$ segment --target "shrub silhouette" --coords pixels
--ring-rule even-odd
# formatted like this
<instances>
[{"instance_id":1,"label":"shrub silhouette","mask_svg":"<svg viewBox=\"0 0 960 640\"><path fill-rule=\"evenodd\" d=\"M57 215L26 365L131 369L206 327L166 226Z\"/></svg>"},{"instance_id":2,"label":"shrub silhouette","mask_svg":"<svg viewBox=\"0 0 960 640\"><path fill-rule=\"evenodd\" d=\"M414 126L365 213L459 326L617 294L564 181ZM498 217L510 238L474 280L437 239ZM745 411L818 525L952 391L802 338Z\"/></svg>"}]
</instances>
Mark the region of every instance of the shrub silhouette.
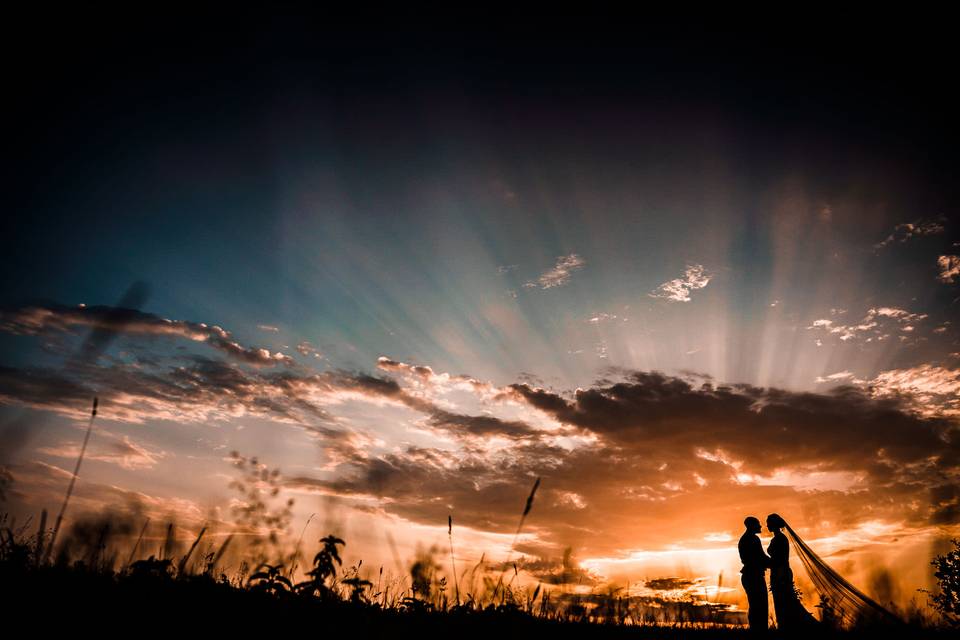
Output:
<instances>
[{"instance_id":1,"label":"shrub silhouette","mask_svg":"<svg viewBox=\"0 0 960 640\"><path fill-rule=\"evenodd\" d=\"M357 574L352 577L344 580L341 582L352 590L349 598L351 602L358 604L369 602L366 596L366 589L372 586L372 582L361 578Z\"/></svg>"},{"instance_id":2,"label":"shrub silhouette","mask_svg":"<svg viewBox=\"0 0 960 640\"><path fill-rule=\"evenodd\" d=\"M946 622L955 627L960 627L960 539L952 539L954 549L944 554L936 556L930 563L937 568L934 575L937 579L939 588L938 593L934 594L931 599L934 607L941 615Z\"/></svg>"},{"instance_id":3,"label":"shrub silhouette","mask_svg":"<svg viewBox=\"0 0 960 640\"><path fill-rule=\"evenodd\" d=\"M132 579L139 580L148 580L171 579L173 574L173 565L171 559L157 559L152 554L148 559L135 561L129 566L129 575Z\"/></svg>"},{"instance_id":4,"label":"shrub silhouette","mask_svg":"<svg viewBox=\"0 0 960 640\"><path fill-rule=\"evenodd\" d=\"M310 579L297 584L295 588L298 593L313 595L325 599L329 599L337 595L332 587L336 577L337 568L342 564L337 545L345 546L345 541L331 534L319 540L323 546L315 556L313 562L314 568L306 573Z\"/></svg>"},{"instance_id":5,"label":"shrub silhouette","mask_svg":"<svg viewBox=\"0 0 960 640\"><path fill-rule=\"evenodd\" d=\"M282 573L283 565L270 565L263 562L252 575L248 578L247 585L250 590L257 593L263 593L277 597L282 596L288 593L293 589L293 585Z\"/></svg>"}]
</instances>

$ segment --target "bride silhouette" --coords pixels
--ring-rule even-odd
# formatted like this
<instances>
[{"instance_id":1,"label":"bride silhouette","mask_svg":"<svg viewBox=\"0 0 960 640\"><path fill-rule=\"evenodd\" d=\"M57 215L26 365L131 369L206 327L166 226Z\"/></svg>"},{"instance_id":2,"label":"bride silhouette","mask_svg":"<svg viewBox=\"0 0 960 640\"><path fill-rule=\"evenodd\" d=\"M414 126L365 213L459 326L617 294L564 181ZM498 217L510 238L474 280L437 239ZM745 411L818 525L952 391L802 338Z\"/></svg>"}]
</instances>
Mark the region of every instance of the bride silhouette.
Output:
<instances>
[{"instance_id":1,"label":"bride silhouette","mask_svg":"<svg viewBox=\"0 0 960 640\"><path fill-rule=\"evenodd\" d=\"M775 615L778 629L787 630L816 626L820 623L803 607L794 584L793 573L789 564L789 542L782 530L788 525L778 514L770 514L766 520L767 529L775 535L769 545L767 551L771 561L770 588L773 598Z\"/></svg>"},{"instance_id":2,"label":"bride silhouette","mask_svg":"<svg viewBox=\"0 0 960 640\"><path fill-rule=\"evenodd\" d=\"M782 630L805 629L825 624L829 627L844 627L864 625L898 625L903 623L900 619L859 590L830 567L805 543L782 517L775 513L769 515L766 521L767 527L774 536L768 547L771 564L770 589L772 593L778 628ZM803 607L793 581L793 573L789 565L790 547L791 541L820 598L820 607L823 619L820 623Z\"/></svg>"}]
</instances>

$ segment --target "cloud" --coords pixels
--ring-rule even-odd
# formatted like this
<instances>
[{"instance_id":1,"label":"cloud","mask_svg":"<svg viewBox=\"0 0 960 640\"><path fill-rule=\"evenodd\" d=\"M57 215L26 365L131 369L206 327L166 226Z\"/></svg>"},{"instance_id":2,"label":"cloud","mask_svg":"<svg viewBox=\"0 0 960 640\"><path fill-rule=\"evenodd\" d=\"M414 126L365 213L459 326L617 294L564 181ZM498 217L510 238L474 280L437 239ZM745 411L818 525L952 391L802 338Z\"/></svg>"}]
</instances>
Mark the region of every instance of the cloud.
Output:
<instances>
[{"instance_id":1,"label":"cloud","mask_svg":"<svg viewBox=\"0 0 960 640\"><path fill-rule=\"evenodd\" d=\"M430 412L429 419L430 426L441 429L455 435L486 436L499 436L513 439L534 438L538 437L538 432L525 422L514 420L505 420L489 415L470 415L453 413L434 407Z\"/></svg>"},{"instance_id":2,"label":"cloud","mask_svg":"<svg viewBox=\"0 0 960 640\"><path fill-rule=\"evenodd\" d=\"M951 423L927 420L908 412L895 400L878 400L854 388L840 388L826 394L797 393L748 385L716 386L706 382L697 389L685 380L653 372L633 372L622 382L589 389L578 389L571 399L522 384L511 385L518 397L568 425L589 429L610 441L627 445L638 440L651 447L659 442L682 448L722 449L757 473L770 473L782 465L825 464L840 468L859 469L883 448L886 458L904 463L916 461L943 449L942 435L953 431ZM838 433L837 424L845 425Z\"/></svg>"},{"instance_id":3,"label":"cloud","mask_svg":"<svg viewBox=\"0 0 960 640\"><path fill-rule=\"evenodd\" d=\"M281 353L272 353L265 348L246 347L235 341L229 332L218 326L178 320L171 320L137 310L100 306L81 305L76 307L56 306L34 306L0 312L0 331L20 335L44 335L52 333L72 333L77 329L87 329L134 336L153 336L174 337L204 343L244 363L257 366L273 366L279 364L292 364L293 358Z\"/></svg>"},{"instance_id":4,"label":"cloud","mask_svg":"<svg viewBox=\"0 0 960 640\"><path fill-rule=\"evenodd\" d=\"M824 521L837 528L877 520L926 524L957 522L956 496L947 488L960 481L957 422L949 411L924 412L922 404L956 396L956 373L936 370L894 371L858 389L844 384L824 393L803 393L744 385L722 385L694 375L671 376L656 372L620 370L585 388L561 393L531 379L504 386L382 356L375 373L337 370L318 373L301 367L249 367L233 358L177 354L132 364L108 358L81 370L0 367L0 403L24 405L82 418L95 392L102 398L101 418L134 422L157 420L198 423L250 416L300 427L321 445L323 463L314 476L305 472L288 480L287 487L336 496L415 523L442 524L450 513L464 527L512 536L534 477L544 479L518 549L548 557L571 545L591 554L618 553L642 541L651 548L688 543L703 546L708 535L718 540L738 527L745 510L799 513L814 531ZM386 411L398 408L397 420L377 427L417 434L417 438L395 438L387 448L355 423L345 404L366 403ZM91 454L115 465L150 465L161 454L119 439ZM889 306L870 310L878 323L916 323L920 315ZM63 443L48 446L47 455L72 455L71 446ZM837 383L854 382L851 372L841 371L824 378ZM17 331L35 335L37 327L20 319ZM46 330L63 316L37 324ZM154 331L155 317L142 321ZM835 327L836 317L819 329ZM442 436L431 441L422 431Z\"/></svg>"},{"instance_id":5,"label":"cloud","mask_svg":"<svg viewBox=\"0 0 960 640\"><path fill-rule=\"evenodd\" d=\"M572 548L566 548L562 558L539 558L533 561L521 559L517 564L520 570L531 574L540 582L553 585L570 584L594 586L602 581L601 577L580 566L572 554ZM498 568L502 571L513 571L513 564Z\"/></svg>"},{"instance_id":6,"label":"cloud","mask_svg":"<svg viewBox=\"0 0 960 640\"><path fill-rule=\"evenodd\" d=\"M431 368L409 365L383 357L378 363L381 369L404 374L404 382L419 381L405 388L392 378L339 370L318 373L302 370L274 371L244 368L229 362L195 356L149 366L117 362L75 370L0 367L0 404L22 405L81 419L88 413L90 398L97 394L101 399L100 419L134 423L158 420L186 423L216 422L251 416L303 427L322 440L337 438L341 425L333 410L347 400L407 408L424 415L420 427L441 432L456 439L498 438L528 440L545 436L542 430L516 419L503 419L490 415L470 415L440 406L436 398L453 390L467 390L483 398L492 398L497 392L493 386L468 377L434 373Z\"/></svg>"},{"instance_id":7,"label":"cloud","mask_svg":"<svg viewBox=\"0 0 960 640\"><path fill-rule=\"evenodd\" d=\"M488 437L495 436L510 439L537 439L543 435L542 431L520 420L508 420L489 415L470 415L450 411L438 405L438 397L453 390L470 391L485 399L495 398L500 391L489 384L464 375L451 375L447 373L436 374L431 367L404 363L381 355L376 365L382 370L403 375L405 380L413 382L413 386L397 393L394 397L405 406L427 415L427 420L422 426L442 431L446 434L457 438Z\"/></svg>"},{"instance_id":8,"label":"cloud","mask_svg":"<svg viewBox=\"0 0 960 640\"><path fill-rule=\"evenodd\" d=\"M683 532L695 545L739 525L744 508L805 514L810 525L829 520L833 527L880 519L933 523L949 517L938 495L957 478L958 425L946 417L917 414L903 396L879 396L866 389L840 387L819 395L743 385L692 384L689 380L652 372L625 372L622 380L605 382L567 395L522 383L508 386L504 398L548 415L573 433L591 437L590 443L562 446L560 439L526 437L528 422L512 426L518 431L496 448L486 447L484 437L503 436L509 428L507 419L484 424L481 416L457 415L446 428L468 430L475 436L454 449L408 447L368 457L337 478L299 478L302 486L348 498L379 499L385 512L422 523L441 522L451 511L463 525L504 534L513 531L532 477L544 478L529 526L543 548L556 550L574 542L595 553L627 548L640 538L652 545L677 543L678 531L663 524L683 519ZM696 511L696 523L682 516Z\"/></svg>"},{"instance_id":9,"label":"cloud","mask_svg":"<svg viewBox=\"0 0 960 640\"><path fill-rule=\"evenodd\" d=\"M692 580L685 579L674 577L667 577L647 581L644 586L649 589L660 591L676 591L674 590L684 591L695 584Z\"/></svg>"},{"instance_id":10,"label":"cloud","mask_svg":"<svg viewBox=\"0 0 960 640\"><path fill-rule=\"evenodd\" d=\"M437 377L434 373L432 368L428 366L421 366L409 364L394 360L385 356L379 356L377 363L377 367L385 371L411 374L423 380L431 382L437 382Z\"/></svg>"},{"instance_id":11,"label":"cloud","mask_svg":"<svg viewBox=\"0 0 960 640\"><path fill-rule=\"evenodd\" d=\"M542 289L547 289L566 285L570 280L574 272L583 268L586 264L585 260L577 254L573 253L563 256L559 256L554 267L544 272L535 282L531 281L524 284L524 287L531 288L535 288L538 286Z\"/></svg>"},{"instance_id":12,"label":"cloud","mask_svg":"<svg viewBox=\"0 0 960 640\"><path fill-rule=\"evenodd\" d=\"M876 397L904 396L906 400L916 412L928 415L949 415L960 416L960 370L947 368L930 364L923 364L912 368L888 370L881 373L869 383L871 391Z\"/></svg>"},{"instance_id":13,"label":"cloud","mask_svg":"<svg viewBox=\"0 0 960 640\"><path fill-rule=\"evenodd\" d=\"M148 517L165 529L166 523L177 522L179 526L198 528L203 525L226 526L215 515L195 502L184 498L156 496L96 481L87 477L77 484L71 503L71 511L74 515L88 513L99 514L112 509L122 510L136 515L138 528ZM15 480L16 494L13 498L12 508L20 508L27 514L62 502L65 484L72 474L65 469L39 461L28 461L11 467ZM153 535L164 536L162 529Z\"/></svg>"},{"instance_id":14,"label":"cloud","mask_svg":"<svg viewBox=\"0 0 960 640\"><path fill-rule=\"evenodd\" d=\"M261 325L257 325L257 328L262 331L272 333L279 333L279 328L275 326L263 324L259 324Z\"/></svg>"},{"instance_id":15,"label":"cloud","mask_svg":"<svg viewBox=\"0 0 960 640\"><path fill-rule=\"evenodd\" d=\"M938 220L922 219L907 223L898 224L887 238L873 246L878 250L896 242L902 244L915 237L934 235L939 234L944 232L945 228L943 224L944 218L939 218Z\"/></svg>"},{"instance_id":16,"label":"cloud","mask_svg":"<svg viewBox=\"0 0 960 640\"><path fill-rule=\"evenodd\" d=\"M411 364L398 361L386 356L380 356L377 362L377 368L384 371L400 375L412 386L414 391L428 391L433 395L447 393L454 390L470 391L485 399L489 399L495 396L500 391L491 384L463 374L455 375L447 373L437 373L429 366Z\"/></svg>"},{"instance_id":17,"label":"cloud","mask_svg":"<svg viewBox=\"0 0 960 640\"><path fill-rule=\"evenodd\" d=\"M937 262L940 271L938 277L938 281L952 285L960 275L960 256L954 255L940 255Z\"/></svg>"},{"instance_id":18,"label":"cloud","mask_svg":"<svg viewBox=\"0 0 960 640\"><path fill-rule=\"evenodd\" d=\"M890 307L878 307L869 309L863 318L857 323L844 324L828 318L822 318L814 320L811 325L807 326L807 330L814 330L837 336L840 340L845 342L856 338L868 343L888 340L899 331L901 339L915 331L919 323L927 318L927 314L915 313L900 308ZM839 310L830 310L833 315L843 315Z\"/></svg>"},{"instance_id":19,"label":"cloud","mask_svg":"<svg viewBox=\"0 0 960 640\"><path fill-rule=\"evenodd\" d=\"M648 295L651 297L664 299L673 302L691 302L690 293L695 290L702 289L708 285L713 276L706 272L703 266L698 264L687 265L683 277L671 280L660 285Z\"/></svg>"},{"instance_id":20,"label":"cloud","mask_svg":"<svg viewBox=\"0 0 960 640\"><path fill-rule=\"evenodd\" d=\"M311 356L317 359L322 359L324 355L308 341L301 341L296 347L297 352L306 357Z\"/></svg>"},{"instance_id":21,"label":"cloud","mask_svg":"<svg viewBox=\"0 0 960 640\"><path fill-rule=\"evenodd\" d=\"M869 309L868 316L876 316L892 318L905 323L913 323L925 319L928 315L913 313L900 308L882 307Z\"/></svg>"},{"instance_id":22,"label":"cloud","mask_svg":"<svg viewBox=\"0 0 960 640\"><path fill-rule=\"evenodd\" d=\"M48 410L80 419L88 412L90 398L97 394L101 399L100 418L132 423L159 420L188 423L229 420L246 416L257 416L284 423L312 426L333 424L337 421L327 408L350 399L377 401L394 398L403 392L393 380L335 370L318 374L305 372L262 372L243 368L229 362L192 357L180 360L180 364L157 364L149 367L121 363L85 368L78 371L57 371L49 369L0 367L0 404L13 404Z\"/></svg>"},{"instance_id":23,"label":"cloud","mask_svg":"<svg viewBox=\"0 0 960 640\"><path fill-rule=\"evenodd\" d=\"M159 460L167 456L165 451L152 451L134 442L127 436L118 438L100 433L92 443L85 455L85 459L117 465L127 470L148 469L153 468ZM79 457L80 447L75 443L62 443L58 446L38 448L37 453L65 459L75 460Z\"/></svg>"},{"instance_id":24,"label":"cloud","mask_svg":"<svg viewBox=\"0 0 960 640\"><path fill-rule=\"evenodd\" d=\"M838 372L824 376L818 376L815 380L816 383L829 383L846 382L854 384L864 383L864 380L857 378L851 371L844 371Z\"/></svg>"},{"instance_id":25,"label":"cloud","mask_svg":"<svg viewBox=\"0 0 960 640\"><path fill-rule=\"evenodd\" d=\"M616 314L612 314L601 312L587 319L587 323L595 324L597 325L603 323L610 322L618 320L618 316ZM625 321L628 319L624 318L621 320Z\"/></svg>"}]
</instances>

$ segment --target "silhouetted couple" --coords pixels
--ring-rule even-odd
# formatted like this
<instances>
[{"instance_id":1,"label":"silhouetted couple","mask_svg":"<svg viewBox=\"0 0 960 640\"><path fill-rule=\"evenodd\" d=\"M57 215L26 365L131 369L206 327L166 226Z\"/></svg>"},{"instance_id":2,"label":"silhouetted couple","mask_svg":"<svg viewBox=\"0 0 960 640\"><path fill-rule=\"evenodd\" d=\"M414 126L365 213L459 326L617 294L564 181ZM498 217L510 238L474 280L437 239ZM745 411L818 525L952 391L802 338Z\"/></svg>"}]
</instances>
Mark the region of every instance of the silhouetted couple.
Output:
<instances>
[{"instance_id":1,"label":"silhouetted couple","mask_svg":"<svg viewBox=\"0 0 960 640\"><path fill-rule=\"evenodd\" d=\"M751 516L743 520L746 530L739 540L738 549L743 564L741 581L749 602L748 618L751 631L766 631L768 624L768 602L765 572L770 569L770 590L773 596L777 625L778 629L787 630L814 626L819 623L803 606L794 585L792 571L789 564L789 542L783 531L787 524L778 514L772 514L767 517L766 525L773 536L765 554L758 534L762 531L759 520Z\"/></svg>"}]
</instances>

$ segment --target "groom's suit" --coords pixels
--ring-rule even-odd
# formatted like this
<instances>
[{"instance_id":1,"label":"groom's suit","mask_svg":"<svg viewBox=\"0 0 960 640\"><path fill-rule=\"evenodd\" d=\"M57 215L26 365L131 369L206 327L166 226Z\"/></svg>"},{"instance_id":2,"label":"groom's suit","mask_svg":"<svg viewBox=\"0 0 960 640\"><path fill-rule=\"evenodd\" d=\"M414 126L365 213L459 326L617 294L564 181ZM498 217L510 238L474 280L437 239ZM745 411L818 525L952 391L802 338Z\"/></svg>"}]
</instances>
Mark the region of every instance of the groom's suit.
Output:
<instances>
[{"instance_id":1,"label":"groom's suit","mask_svg":"<svg viewBox=\"0 0 960 640\"><path fill-rule=\"evenodd\" d=\"M757 535L747 531L741 537L738 544L738 548L741 560L744 566L741 570L741 581L748 599L748 618L750 629L754 631L766 631L768 624L768 600L765 573L770 564L769 557L764 553L760 539Z\"/></svg>"}]
</instances>

